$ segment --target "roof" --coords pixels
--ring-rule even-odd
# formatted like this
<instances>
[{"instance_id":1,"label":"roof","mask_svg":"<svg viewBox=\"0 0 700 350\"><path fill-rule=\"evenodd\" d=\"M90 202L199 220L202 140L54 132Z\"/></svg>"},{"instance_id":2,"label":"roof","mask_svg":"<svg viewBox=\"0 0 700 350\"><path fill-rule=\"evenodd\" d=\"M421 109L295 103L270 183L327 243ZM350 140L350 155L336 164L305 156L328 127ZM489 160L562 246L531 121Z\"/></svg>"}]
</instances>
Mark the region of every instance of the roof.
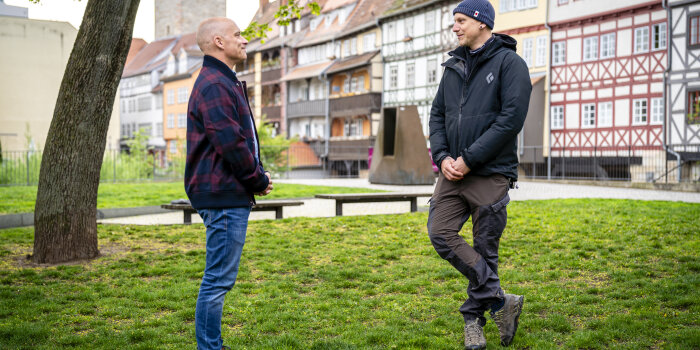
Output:
<instances>
[{"instance_id":1,"label":"roof","mask_svg":"<svg viewBox=\"0 0 700 350\"><path fill-rule=\"evenodd\" d=\"M376 25L376 21L380 16L386 12L388 8L392 5L392 1L380 0L360 0L353 14L349 19L341 36L345 36L350 35L367 28Z\"/></svg>"},{"instance_id":2,"label":"roof","mask_svg":"<svg viewBox=\"0 0 700 350\"><path fill-rule=\"evenodd\" d=\"M324 62L316 64L300 67L296 67L282 77L280 81L290 81L299 79L315 77L321 75L327 68L333 64L332 60L331 62Z\"/></svg>"},{"instance_id":3,"label":"roof","mask_svg":"<svg viewBox=\"0 0 700 350\"><path fill-rule=\"evenodd\" d=\"M160 79L163 83L168 82L175 81L190 78L196 71L202 67L203 59L197 60L190 64L186 72L181 73L168 76L164 76Z\"/></svg>"},{"instance_id":4,"label":"roof","mask_svg":"<svg viewBox=\"0 0 700 350\"><path fill-rule=\"evenodd\" d=\"M327 0L325 4L322 7L321 13L327 13L339 8L346 6L353 3L355 3L359 0Z\"/></svg>"},{"instance_id":5,"label":"roof","mask_svg":"<svg viewBox=\"0 0 700 350\"><path fill-rule=\"evenodd\" d=\"M372 51L360 55L356 55L342 60L335 61L333 65L326 71L329 74L335 73L351 69L368 64L372 58L376 56L380 51Z\"/></svg>"},{"instance_id":6,"label":"roof","mask_svg":"<svg viewBox=\"0 0 700 350\"><path fill-rule=\"evenodd\" d=\"M394 0L390 7L386 10L384 14L381 18L386 18L396 16L400 14L413 11L418 9L435 3L448 2L444 0Z\"/></svg>"},{"instance_id":7,"label":"roof","mask_svg":"<svg viewBox=\"0 0 700 350\"><path fill-rule=\"evenodd\" d=\"M177 55L181 49L190 50L198 50L195 32L183 35L161 39L148 44L139 51L125 67L122 76L124 78L150 72L160 68L166 64L168 59L168 53L172 53L173 55Z\"/></svg>"},{"instance_id":8,"label":"roof","mask_svg":"<svg viewBox=\"0 0 700 350\"><path fill-rule=\"evenodd\" d=\"M546 75L540 75L542 76L532 77L531 78L531 85L533 86L546 77L544 76Z\"/></svg>"},{"instance_id":9,"label":"roof","mask_svg":"<svg viewBox=\"0 0 700 350\"><path fill-rule=\"evenodd\" d=\"M172 37L170 38L162 39L149 43L135 55L128 65L125 66L122 76L124 78L141 74L152 71L167 61L167 55L162 55L169 49L171 49L177 40L177 38Z\"/></svg>"},{"instance_id":10,"label":"roof","mask_svg":"<svg viewBox=\"0 0 700 350\"><path fill-rule=\"evenodd\" d=\"M132 39L127 56L125 64L125 66L127 66L140 50L147 45L147 43L144 39L138 38L132 38Z\"/></svg>"}]
</instances>

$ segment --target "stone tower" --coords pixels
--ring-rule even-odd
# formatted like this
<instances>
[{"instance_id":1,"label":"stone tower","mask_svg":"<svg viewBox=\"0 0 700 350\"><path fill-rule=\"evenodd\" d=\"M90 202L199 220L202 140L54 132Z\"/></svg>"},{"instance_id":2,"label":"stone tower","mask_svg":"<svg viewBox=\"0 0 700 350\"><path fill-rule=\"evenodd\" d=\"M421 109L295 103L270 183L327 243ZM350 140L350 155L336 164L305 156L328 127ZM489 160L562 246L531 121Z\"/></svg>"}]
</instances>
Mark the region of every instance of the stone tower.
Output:
<instances>
[{"instance_id":1,"label":"stone tower","mask_svg":"<svg viewBox=\"0 0 700 350\"><path fill-rule=\"evenodd\" d=\"M226 0L155 0L155 39L172 36L196 32L198 24L203 20L210 17L226 17Z\"/></svg>"}]
</instances>

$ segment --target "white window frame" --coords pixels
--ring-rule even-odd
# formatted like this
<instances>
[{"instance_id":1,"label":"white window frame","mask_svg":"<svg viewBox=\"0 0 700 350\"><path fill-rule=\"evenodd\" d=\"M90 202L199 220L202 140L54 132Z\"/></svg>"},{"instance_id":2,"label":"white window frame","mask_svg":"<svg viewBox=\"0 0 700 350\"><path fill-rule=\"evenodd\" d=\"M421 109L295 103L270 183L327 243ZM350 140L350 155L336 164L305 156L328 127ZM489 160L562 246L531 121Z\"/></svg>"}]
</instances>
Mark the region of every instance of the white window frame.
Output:
<instances>
[{"instance_id":1,"label":"white window frame","mask_svg":"<svg viewBox=\"0 0 700 350\"><path fill-rule=\"evenodd\" d=\"M635 28L634 31L634 54L649 52L650 34L648 25L643 27Z\"/></svg>"},{"instance_id":2,"label":"white window frame","mask_svg":"<svg viewBox=\"0 0 700 350\"><path fill-rule=\"evenodd\" d=\"M425 34L429 34L433 33L437 31L435 27L435 12L433 11L428 11L425 15Z\"/></svg>"},{"instance_id":3,"label":"white window frame","mask_svg":"<svg viewBox=\"0 0 700 350\"><path fill-rule=\"evenodd\" d=\"M596 125L596 107L595 103L581 104L581 110L582 120L581 122L582 128L594 128Z\"/></svg>"},{"instance_id":4,"label":"white window frame","mask_svg":"<svg viewBox=\"0 0 700 350\"><path fill-rule=\"evenodd\" d=\"M603 59L611 58L615 57L616 39L616 33L607 33L609 34L604 34L600 36L600 58Z\"/></svg>"},{"instance_id":5,"label":"white window frame","mask_svg":"<svg viewBox=\"0 0 700 350\"><path fill-rule=\"evenodd\" d=\"M187 118L185 113L178 113L178 128L186 128L187 126Z\"/></svg>"},{"instance_id":6,"label":"white window frame","mask_svg":"<svg viewBox=\"0 0 700 350\"><path fill-rule=\"evenodd\" d=\"M583 39L583 61L592 61L598 59L598 36L590 36L592 37L587 37Z\"/></svg>"},{"instance_id":7,"label":"white window frame","mask_svg":"<svg viewBox=\"0 0 700 350\"><path fill-rule=\"evenodd\" d=\"M187 87L182 87L178 88L177 96L177 100L179 104L186 103L187 101Z\"/></svg>"},{"instance_id":8,"label":"white window frame","mask_svg":"<svg viewBox=\"0 0 700 350\"><path fill-rule=\"evenodd\" d=\"M169 150L171 154L173 154L177 153L177 140L170 140L169 143Z\"/></svg>"},{"instance_id":9,"label":"white window frame","mask_svg":"<svg viewBox=\"0 0 700 350\"><path fill-rule=\"evenodd\" d=\"M427 60L427 78L426 80L428 84L433 84L437 83L437 59L431 59Z\"/></svg>"},{"instance_id":10,"label":"white window frame","mask_svg":"<svg viewBox=\"0 0 700 350\"><path fill-rule=\"evenodd\" d=\"M363 36L363 51L366 52L374 51L375 49L376 37L375 33L370 33Z\"/></svg>"},{"instance_id":11,"label":"white window frame","mask_svg":"<svg viewBox=\"0 0 700 350\"><path fill-rule=\"evenodd\" d=\"M652 35L651 41L652 43L652 50L656 51L657 50L661 50L666 49L667 45L667 25L664 21L664 23L660 23L652 25L651 35ZM656 34L657 30L659 32L658 39Z\"/></svg>"},{"instance_id":12,"label":"white window frame","mask_svg":"<svg viewBox=\"0 0 700 350\"><path fill-rule=\"evenodd\" d=\"M564 65L566 62L566 41L561 41L559 42L552 43L552 66Z\"/></svg>"},{"instance_id":13,"label":"white window frame","mask_svg":"<svg viewBox=\"0 0 700 350\"><path fill-rule=\"evenodd\" d=\"M397 65L393 65L389 67L389 88L394 89L398 87L398 67Z\"/></svg>"},{"instance_id":14,"label":"white window frame","mask_svg":"<svg viewBox=\"0 0 700 350\"><path fill-rule=\"evenodd\" d=\"M601 102L598 104L597 127L612 127L613 123L613 104L611 100L606 102Z\"/></svg>"},{"instance_id":15,"label":"white window frame","mask_svg":"<svg viewBox=\"0 0 700 350\"><path fill-rule=\"evenodd\" d=\"M353 37L350 41L350 52L352 55L356 55L357 53L357 37Z\"/></svg>"},{"instance_id":16,"label":"white window frame","mask_svg":"<svg viewBox=\"0 0 700 350\"><path fill-rule=\"evenodd\" d=\"M664 102L663 98L651 98L651 103L650 124L658 125L659 124L663 124L664 118Z\"/></svg>"},{"instance_id":17,"label":"white window frame","mask_svg":"<svg viewBox=\"0 0 700 350\"><path fill-rule=\"evenodd\" d=\"M163 124L162 122L158 122L157 124L156 122L156 137L163 137Z\"/></svg>"},{"instance_id":18,"label":"white window frame","mask_svg":"<svg viewBox=\"0 0 700 350\"><path fill-rule=\"evenodd\" d=\"M343 43L343 57L347 57L350 56L350 40L344 40Z\"/></svg>"},{"instance_id":19,"label":"white window frame","mask_svg":"<svg viewBox=\"0 0 700 350\"><path fill-rule=\"evenodd\" d=\"M412 62L406 64L406 84L404 84L408 87L414 87L415 85L415 64L416 63Z\"/></svg>"},{"instance_id":20,"label":"white window frame","mask_svg":"<svg viewBox=\"0 0 700 350\"><path fill-rule=\"evenodd\" d=\"M554 130L559 130L564 128L564 106L560 105L556 105L558 106L552 106L551 109L551 129Z\"/></svg>"},{"instance_id":21,"label":"white window frame","mask_svg":"<svg viewBox=\"0 0 700 350\"><path fill-rule=\"evenodd\" d=\"M535 61L536 61L535 65L538 67L541 67L546 65L546 56L547 40L547 36L538 36L537 38L536 49L536 57Z\"/></svg>"},{"instance_id":22,"label":"white window frame","mask_svg":"<svg viewBox=\"0 0 700 350\"><path fill-rule=\"evenodd\" d=\"M633 125L646 125L648 122L648 116L649 112L648 105L648 101L645 97L644 99L637 99L633 100Z\"/></svg>"},{"instance_id":23,"label":"white window frame","mask_svg":"<svg viewBox=\"0 0 700 350\"><path fill-rule=\"evenodd\" d=\"M174 128L175 118L174 119L174 114L170 113L168 114L167 115L167 128L171 129Z\"/></svg>"},{"instance_id":24,"label":"white window frame","mask_svg":"<svg viewBox=\"0 0 700 350\"><path fill-rule=\"evenodd\" d=\"M168 89L166 93L167 97L167 104L169 105L173 105L175 102L175 94L174 89Z\"/></svg>"},{"instance_id":25,"label":"white window frame","mask_svg":"<svg viewBox=\"0 0 700 350\"><path fill-rule=\"evenodd\" d=\"M409 37L413 37L414 33L414 18L412 17L408 17L404 19L404 36Z\"/></svg>"},{"instance_id":26,"label":"white window frame","mask_svg":"<svg viewBox=\"0 0 700 350\"><path fill-rule=\"evenodd\" d=\"M533 65L533 53L534 39L532 38L527 38L523 39L523 55L522 55L528 67L532 67Z\"/></svg>"}]
</instances>

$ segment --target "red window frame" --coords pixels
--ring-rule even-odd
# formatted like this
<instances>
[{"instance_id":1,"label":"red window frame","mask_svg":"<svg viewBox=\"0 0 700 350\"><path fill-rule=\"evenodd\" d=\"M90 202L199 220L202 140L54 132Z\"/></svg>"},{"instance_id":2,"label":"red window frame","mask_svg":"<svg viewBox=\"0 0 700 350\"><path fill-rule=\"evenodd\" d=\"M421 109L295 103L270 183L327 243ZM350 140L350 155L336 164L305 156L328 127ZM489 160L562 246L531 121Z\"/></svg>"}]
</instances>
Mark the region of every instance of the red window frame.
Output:
<instances>
[{"instance_id":1,"label":"red window frame","mask_svg":"<svg viewBox=\"0 0 700 350\"><path fill-rule=\"evenodd\" d=\"M688 45L692 47L700 46L700 13L695 13L688 16ZM695 26L695 36L693 36L692 30ZM695 21L693 24L693 20Z\"/></svg>"},{"instance_id":2,"label":"red window frame","mask_svg":"<svg viewBox=\"0 0 700 350\"><path fill-rule=\"evenodd\" d=\"M688 124L700 124L700 108L697 108L700 101L700 90L696 90L692 91L688 91L687 108L687 118Z\"/></svg>"}]
</instances>

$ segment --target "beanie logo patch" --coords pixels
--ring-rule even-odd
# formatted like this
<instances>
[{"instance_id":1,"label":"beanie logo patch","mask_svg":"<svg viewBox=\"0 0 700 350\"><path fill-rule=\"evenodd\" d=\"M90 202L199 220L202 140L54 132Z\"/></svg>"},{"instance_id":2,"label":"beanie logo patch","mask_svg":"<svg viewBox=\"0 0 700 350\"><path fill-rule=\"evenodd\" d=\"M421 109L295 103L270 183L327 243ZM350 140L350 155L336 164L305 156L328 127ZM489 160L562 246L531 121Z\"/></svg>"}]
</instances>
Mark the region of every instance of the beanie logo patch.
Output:
<instances>
[{"instance_id":1,"label":"beanie logo patch","mask_svg":"<svg viewBox=\"0 0 700 350\"><path fill-rule=\"evenodd\" d=\"M474 13L474 17L478 17L479 13L479 11L475 11Z\"/></svg>"}]
</instances>

